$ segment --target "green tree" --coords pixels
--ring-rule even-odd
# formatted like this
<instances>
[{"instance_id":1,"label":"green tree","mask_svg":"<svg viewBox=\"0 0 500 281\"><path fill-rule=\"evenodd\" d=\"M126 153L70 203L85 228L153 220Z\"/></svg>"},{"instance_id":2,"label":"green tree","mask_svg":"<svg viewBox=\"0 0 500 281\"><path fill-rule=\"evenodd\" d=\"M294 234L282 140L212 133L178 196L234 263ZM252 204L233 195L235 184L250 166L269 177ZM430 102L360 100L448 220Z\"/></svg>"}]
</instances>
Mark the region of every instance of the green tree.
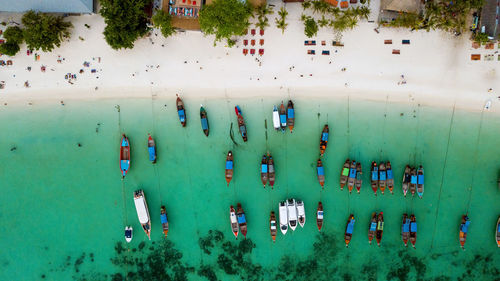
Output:
<instances>
[{"instance_id":1,"label":"green tree","mask_svg":"<svg viewBox=\"0 0 500 281\"><path fill-rule=\"evenodd\" d=\"M318 31L318 26L314 18L306 16L304 20L304 32L307 37L310 38L316 35Z\"/></svg>"},{"instance_id":2,"label":"green tree","mask_svg":"<svg viewBox=\"0 0 500 281\"><path fill-rule=\"evenodd\" d=\"M19 53L20 48L18 44L14 42L7 42L5 43L0 45L0 53L10 56L14 56L18 51Z\"/></svg>"},{"instance_id":3,"label":"green tree","mask_svg":"<svg viewBox=\"0 0 500 281\"><path fill-rule=\"evenodd\" d=\"M279 18L275 18L276 27L282 30L282 35L288 25L288 23L286 23L286 18L288 14L287 10L283 7L281 7L281 8L278 12Z\"/></svg>"},{"instance_id":4,"label":"green tree","mask_svg":"<svg viewBox=\"0 0 500 281\"><path fill-rule=\"evenodd\" d=\"M162 10L158 10L152 18L152 21L155 27L160 28L161 32L165 38L169 37L175 33L175 29L172 25L172 20L171 15L167 13Z\"/></svg>"},{"instance_id":5,"label":"green tree","mask_svg":"<svg viewBox=\"0 0 500 281\"><path fill-rule=\"evenodd\" d=\"M255 9L254 12L254 16L256 16L258 20L256 27L264 30L267 26L269 26L267 14L268 15L273 13L273 9L265 4L263 4Z\"/></svg>"},{"instance_id":6,"label":"green tree","mask_svg":"<svg viewBox=\"0 0 500 281\"><path fill-rule=\"evenodd\" d=\"M101 7L100 13L104 18L106 25L104 32L105 40L115 50L123 48L133 48L135 40L143 36L149 31L147 15L144 11L145 6L153 0L100 0Z\"/></svg>"},{"instance_id":7,"label":"green tree","mask_svg":"<svg viewBox=\"0 0 500 281\"><path fill-rule=\"evenodd\" d=\"M248 1L242 2L235 0L216 0L209 5L204 6L199 13L199 21L202 32L211 35L215 35L214 45L219 41L226 40L229 47L231 47L236 43L230 38L233 36L238 36L242 35L249 25L249 19L252 14L252 8Z\"/></svg>"},{"instance_id":8,"label":"green tree","mask_svg":"<svg viewBox=\"0 0 500 281\"><path fill-rule=\"evenodd\" d=\"M489 42L489 39L487 34L485 33L481 33L479 32L474 35L473 40L478 43L483 45Z\"/></svg>"},{"instance_id":9,"label":"green tree","mask_svg":"<svg viewBox=\"0 0 500 281\"><path fill-rule=\"evenodd\" d=\"M21 44L24 40L23 35L23 33L22 29L16 26L10 26L4 31L3 36L8 42L13 43Z\"/></svg>"},{"instance_id":10,"label":"green tree","mask_svg":"<svg viewBox=\"0 0 500 281\"><path fill-rule=\"evenodd\" d=\"M23 36L29 49L36 50L51 51L56 47L60 47L63 40L70 37L70 29L74 26L69 22L65 22L61 16L54 16L42 13L32 11L28 11L22 18L22 24L24 25Z\"/></svg>"}]
</instances>

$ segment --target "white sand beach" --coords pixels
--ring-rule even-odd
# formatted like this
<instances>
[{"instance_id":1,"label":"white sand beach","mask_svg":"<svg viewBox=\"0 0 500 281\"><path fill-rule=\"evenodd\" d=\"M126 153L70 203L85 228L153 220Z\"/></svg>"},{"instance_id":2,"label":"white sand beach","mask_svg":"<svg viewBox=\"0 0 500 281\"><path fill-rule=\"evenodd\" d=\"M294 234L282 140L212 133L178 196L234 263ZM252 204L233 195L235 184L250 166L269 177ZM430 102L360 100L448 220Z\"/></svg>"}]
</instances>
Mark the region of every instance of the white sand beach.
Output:
<instances>
[{"instance_id":1,"label":"white sand beach","mask_svg":"<svg viewBox=\"0 0 500 281\"><path fill-rule=\"evenodd\" d=\"M119 97L170 98L178 93L185 97L275 97L333 97L400 102L416 102L420 104L449 107L455 103L457 107L477 111L482 110L486 101L492 100L491 111L500 111L500 63L497 59L498 45L492 50L472 49L468 34L458 37L438 31L427 32L398 29L380 28L380 34L373 31L377 24L362 20L357 28L344 34L342 40L344 47L334 47L330 45L335 36L331 30L321 27L317 37L309 39L304 34L300 16L303 10L299 3L284 4L280 1L269 1L274 7L275 14L268 17L270 25L263 36L250 34L239 39L236 47L227 49L222 42L213 47L213 36L205 36L200 32L191 31L179 33L165 40L159 31L153 31L151 36L138 40L133 49L114 51L106 43L103 36L104 20L98 15L86 15L66 18L74 24L70 40L50 53L36 51L41 60L35 61L33 54L28 56L25 44L14 58L3 55L0 59L13 61L13 65L0 67L0 81L5 81L5 88L0 91L0 105L25 104L45 101L54 102L88 99L115 98ZM283 35L275 26L274 19L279 8L285 4L289 13L287 29ZM265 40L264 46L256 46L256 55L243 55L243 39ZM494 54L494 61L470 61L471 54ZM1 21L20 21L20 15L0 14ZM72 79L70 84L64 76L69 73L76 74L77 79ZM316 40L316 46L304 46L304 40ZM410 39L410 45L402 45L402 39ZM392 55L392 49L400 49L400 55ZM306 50L315 50L317 55L308 55ZM329 56L321 55L322 50L331 51ZM393 45L385 45L384 40L393 40ZM257 54L261 47L265 52L262 57ZM41 71L42 66L46 66L46 72ZM326 47L320 44L325 39ZM30 88L24 87L27 80Z\"/></svg>"}]
</instances>

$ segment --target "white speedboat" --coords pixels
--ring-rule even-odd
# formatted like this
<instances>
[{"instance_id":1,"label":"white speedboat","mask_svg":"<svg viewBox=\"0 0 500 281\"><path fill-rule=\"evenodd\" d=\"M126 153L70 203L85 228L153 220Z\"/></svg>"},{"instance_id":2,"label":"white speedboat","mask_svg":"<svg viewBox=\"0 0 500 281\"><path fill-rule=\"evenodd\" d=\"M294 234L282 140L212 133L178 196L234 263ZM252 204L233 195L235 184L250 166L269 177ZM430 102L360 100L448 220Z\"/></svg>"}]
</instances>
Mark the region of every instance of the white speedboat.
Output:
<instances>
[{"instance_id":1,"label":"white speedboat","mask_svg":"<svg viewBox=\"0 0 500 281\"><path fill-rule=\"evenodd\" d=\"M143 190L138 190L134 192L134 202L138 216L139 220L144 231L147 235L150 241L151 223L150 216L145 196Z\"/></svg>"},{"instance_id":2,"label":"white speedboat","mask_svg":"<svg viewBox=\"0 0 500 281\"><path fill-rule=\"evenodd\" d=\"M304 205L303 201L299 200L297 200L296 205L297 209L298 221L300 226L303 227L304 227L305 222L306 218Z\"/></svg>"},{"instance_id":3,"label":"white speedboat","mask_svg":"<svg viewBox=\"0 0 500 281\"><path fill-rule=\"evenodd\" d=\"M296 203L295 199L291 198L293 199L288 199L286 205L287 203L288 218L288 222L290 227L293 231L296 229L297 225L297 210Z\"/></svg>"},{"instance_id":4,"label":"white speedboat","mask_svg":"<svg viewBox=\"0 0 500 281\"><path fill-rule=\"evenodd\" d=\"M275 106L274 105L273 112L273 125L275 130L279 130L281 128L280 119L280 118L277 107Z\"/></svg>"},{"instance_id":5,"label":"white speedboat","mask_svg":"<svg viewBox=\"0 0 500 281\"><path fill-rule=\"evenodd\" d=\"M133 228L130 226L126 226L125 229L125 239L127 243L130 243L132 241L133 235Z\"/></svg>"},{"instance_id":6,"label":"white speedboat","mask_svg":"<svg viewBox=\"0 0 500 281\"><path fill-rule=\"evenodd\" d=\"M283 201L279 203L279 213L280 229L283 235L284 235L287 233L288 227L288 215L286 203L287 202Z\"/></svg>"}]
</instances>

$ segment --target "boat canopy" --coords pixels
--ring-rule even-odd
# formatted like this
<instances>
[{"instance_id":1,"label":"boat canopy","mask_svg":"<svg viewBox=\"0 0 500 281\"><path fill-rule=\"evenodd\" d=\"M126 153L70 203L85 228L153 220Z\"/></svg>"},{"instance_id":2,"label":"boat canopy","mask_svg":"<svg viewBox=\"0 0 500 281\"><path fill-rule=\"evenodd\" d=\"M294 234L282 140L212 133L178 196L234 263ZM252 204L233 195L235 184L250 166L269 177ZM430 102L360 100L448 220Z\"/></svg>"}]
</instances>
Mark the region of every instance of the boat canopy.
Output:
<instances>
[{"instance_id":1,"label":"boat canopy","mask_svg":"<svg viewBox=\"0 0 500 281\"><path fill-rule=\"evenodd\" d=\"M321 141L328 141L329 133L323 132L322 134Z\"/></svg>"},{"instance_id":2,"label":"boat canopy","mask_svg":"<svg viewBox=\"0 0 500 281\"><path fill-rule=\"evenodd\" d=\"M355 178L356 176L356 170L357 169L353 168L349 170L349 177L351 178Z\"/></svg>"},{"instance_id":3,"label":"boat canopy","mask_svg":"<svg viewBox=\"0 0 500 281\"><path fill-rule=\"evenodd\" d=\"M125 229L125 237L127 238L131 238L132 236L132 230L131 229L127 229L126 231Z\"/></svg>"},{"instance_id":4,"label":"boat canopy","mask_svg":"<svg viewBox=\"0 0 500 281\"><path fill-rule=\"evenodd\" d=\"M411 230L411 232L415 232L416 234L417 230L417 223L415 222L411 222L410 228Z\"/></svg>"},{"instance_id":5,"label":"boat canopy","mask_svg":"<svg viewBox=\"0 0 500 281\"><path fill-rule=\"evenodd\" d=\"M261 167L261 172L263 173L267 173L268 171L268 165L266 164L262 164Z\"/></svg>"},{"instance_id":6,"label":"boat canopy","mask_svg":"<svg viewBox=\"0 0 500 281\"><path fill-rule=\"evenodd\" d=\"M393 174L392 169L389 169L386 171L387 175L387 179L393 179Z\"/></svg>"},{"instance_id":7,"label":"boat canopy","mask_svg":"<svg viewBox=\"0 0 500 281\"><path fill-rule=\"evenodd\" d=\"M276 224L276 222L275 221L271 221L270 226L270 227L272 230L276 230L277 229Z\"/></svg>"},{"instance_id":8,"label":"boat canopy","mask_svg":"<svg viewBox=\"0 0 500 281\"><path fill-rule=\"evenodd\" d=\"M381 171L380 174L380 180L383 181L387 179L386 174L386 172L385 171Z\"/></svg>"},{"instance_id":9,"label":"boat canopy","mask_svg":"<svg viewBox=\"0 0 500 281\"><path fill-rule=\"evenodd\" d=\"M149 215L146 206L144 197L140 196L142 197L136 198L134 198L134 201L135 205L139 220L141 224L145 224L149 222Z\"/></svg>"},{"instance_id":10,"label":"boat canopy","mask_svg":"<svg viewBox=\"0 0 500 281\"><path fill-rule=\"evenodd\" d=\"M287 110L288 118L294 118L294 110L293 108L290 108Z\"/></svg>"},{"instance_id":11,"label":"boat canopy","mask_svg":"<svg viewBox=\"0 0 500 281\"><path fill-rule=\"evenodd\" d=\"M161 214L161 222L162 224L167 223L168 223L167 216L166 214Z\"/></svg>"},{"instance_id":12,"label":"boat canopy","mask_svg":"<svg viewBox=\"0 0 500 281\"><path fill-rule=\"evenodd\" d=\"M463 224L461 224L461 226L460 230L465 233L467 233L468 229L469 224L470 226L470 221L468 220Z\"/></svg>"},{"instance_id":13,"label":"boat canopy","mask_svg":"<svg viewBox=\"0 0 500 281\"><path fill-rule=\"evenodd\" d=\"M411 179L410 183L413 184L417 184L417 176L416 175L412 175L411 178Z\"/></svg>"},{"instance_id":14,"label":"boat canopy","mask_svg":"<svg viewBox=\"0 0 500 281\"><path fill-rule=\"evenodd\" d=\"M418 175L418 184L424 184L424 175Z\"/></svg>"},{"instance_id":15,"label":"boat canopy","mask_svg":"<svg viewBox=\"0 0 500 281\"><path fill-rule=\"evenodd\" d=\"M498 232L500 232L500 224L498 224L497 229Z\"/></svg>"},{"instance_id":16,"label":"boat canopy","mask_svg":"<svg viewBox=\"0 0 500 281\"><path fill-rule=\"evenodd\" d=\"M370 227L370 231L375 231L377 226L377 223L375 222L371 222Z\"/></svg>"},{"instance_id":17,"label":"boat canopy","mask_svg":"<svg viewBox=\"0 0 500 281\"><path fill-rule=\"evenodd\" d=\"M408 219L406 219L405 223L403 225L403 232L409 232L410 230L410 220Z\"/></svg>"},{"instance_id":18,"label":"boat canopy","mask_svg":"<svg viewBox=\"0 0 500 281\"><path fill-rule=\"evenodd\" d=\"M353 233L353 231L355 220L353 219L351 219L348 224L347 226L346 233L351 234Z\"/></svg>"},{"instance_id":19,"label":"boat canopy","mask_svg":"<svg viewBox=\"0 0 500 281\"><path fill-rule=\"evenodd\" d=\"M156 152L155 151L155 147L148 147L149 157L150 161L151 161L155 160L155 156Z\"/></svg>"},{"instance_id":20,"label":"boat canopy","mask_svg":"<svg viewBox=\"0 0 500 281\"><path fill-rule=\"evenodd\" d=\"M379 230L383 230L384 224L384 222L378 222L377 229Z\"/></svg>"},{"instance_id":21,"label":"boat canopy","mask_svg":"<svg viewBox=\"0 0 500 281\"><path fill-rule=\"evenodd\" d=\"M280 121L282 124L286 124L286 120L287 118L286 114L280 114Z\"/></svg>"},{"instance_id":22,"label":"boat canopy","mask_svg":"<svg viewBox=\"0 0 500 281\"><path fill-rule=\"evenodd\" d=\"M321 167L317 167L317 174L320 175L324 175L324 167L320 166Z\"/></svg>"},{"instance_id":23,"label":"boat canopy","mask_svg":"<svg viewBox=\"0 0 500 281\"><path fill-rule=\"evenodd\" d=\"M244 214L239 214L237 218L238 218L238 223L241 224L246 223L246 219Z\"/></svg>"},{"instance_id":24,"label":"boat canopy","mask_svg":"<svg viewBox=\"0 0 500 281\"><path fill-rule=\"evenodd\" d=\"M129 146L128 140L124 137L123 139L122 137L122 141L121 146L125 147L128 146Z\"/></svg>"},{"instance_id":25,"label":"boat canopy","mask_svg":"<svg viewBox=\"0 0 500 281\"><path fill-rule=\"evenodd\" d=\"M184 109L180 109L182 110L178 110L178 114L181 121L182 122L186 121L185 120L185 113Z\"/></svg>"},{"instance_id":26,"label":"boat canopy","mask_svg":"<svg viewBox=\"0 0 500 281\"><path fill-rule=\"evenodd\" d=\"M202 129L204 130L208 129L208 122L206 118L202 118L204 119L201 119Z\"/></svg>"},{"instance_id":27,"label":"boat canopy","mask_svg":"<svg viewBox=\"0 0 500 281\"><path fill-rule=\"evenodd\" d=\"M323 219L323 211L318 211L317 214L318 219Z\"/></svg>"},{"instance_id":28,"label":"boat canopy","mask_svg":"<svg viewBox=\"0 0 500 281\"><path fill-rule=\"evenodd\" d=\"M122 171L124 171L125 174L126 172L129 168L130 164L130 160L120 160L120 167Z\"/></svg>"},{"instance_id":29,"label":"boat canopy","mask_svg":"<svg viewBox=\"0 0 500 281\"><path fill-rule=\"evenodd\" d=\"M344 176L348 176L349 174L349 168L345 168L345 166L342 170L342 175Z\"/></svg>"},{"instance_id":30,"label":"boat canopy","mask_svg":"<svg viewBox=\"0 0 500 281\"><path fill-rule=\"evenodd\" d=\"M378 171L374 171L376 170L372 171L372 180L374 180L374 181L378 180Z\"/></svg>"},{"instance_id":31,"label":"boat canopy","mask_svg":"<svg viewBox=\"0 0 500 281\"><path fill-rule=\"evenodd\" d=\"M242 115L241 109L240 109L239 105L236 105L236 109L237 109L239 115Z\"/></svg>"},{"instance_id":32,"label":"boat canopy","mask_svg":"<svg viewBox=\"0 0 500 281\"><path fill-rule=\"evenodd\" d=\"M226 169L233 169L233 161L231 160L227 161L226 162Z\"/></svg>"}]
</instances>

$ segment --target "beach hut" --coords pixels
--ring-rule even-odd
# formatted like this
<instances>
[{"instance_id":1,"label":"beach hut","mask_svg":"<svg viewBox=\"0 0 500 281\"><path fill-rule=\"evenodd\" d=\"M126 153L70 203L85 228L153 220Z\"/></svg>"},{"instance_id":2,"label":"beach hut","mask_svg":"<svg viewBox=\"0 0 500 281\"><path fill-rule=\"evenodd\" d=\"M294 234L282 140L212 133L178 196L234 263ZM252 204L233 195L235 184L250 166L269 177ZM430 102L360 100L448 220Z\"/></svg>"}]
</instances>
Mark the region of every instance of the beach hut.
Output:
<instances>
[{"instance_id":1,"label":"beach hut","mask_svg":"<svg viewBox=\"0 0 500 281\"><path fill-rule=\"evenodd\" d=\"M326 0L324 1L335 7L337 7L338 3L338 1L336 0Z\"/></svg>"}]
</instances>

